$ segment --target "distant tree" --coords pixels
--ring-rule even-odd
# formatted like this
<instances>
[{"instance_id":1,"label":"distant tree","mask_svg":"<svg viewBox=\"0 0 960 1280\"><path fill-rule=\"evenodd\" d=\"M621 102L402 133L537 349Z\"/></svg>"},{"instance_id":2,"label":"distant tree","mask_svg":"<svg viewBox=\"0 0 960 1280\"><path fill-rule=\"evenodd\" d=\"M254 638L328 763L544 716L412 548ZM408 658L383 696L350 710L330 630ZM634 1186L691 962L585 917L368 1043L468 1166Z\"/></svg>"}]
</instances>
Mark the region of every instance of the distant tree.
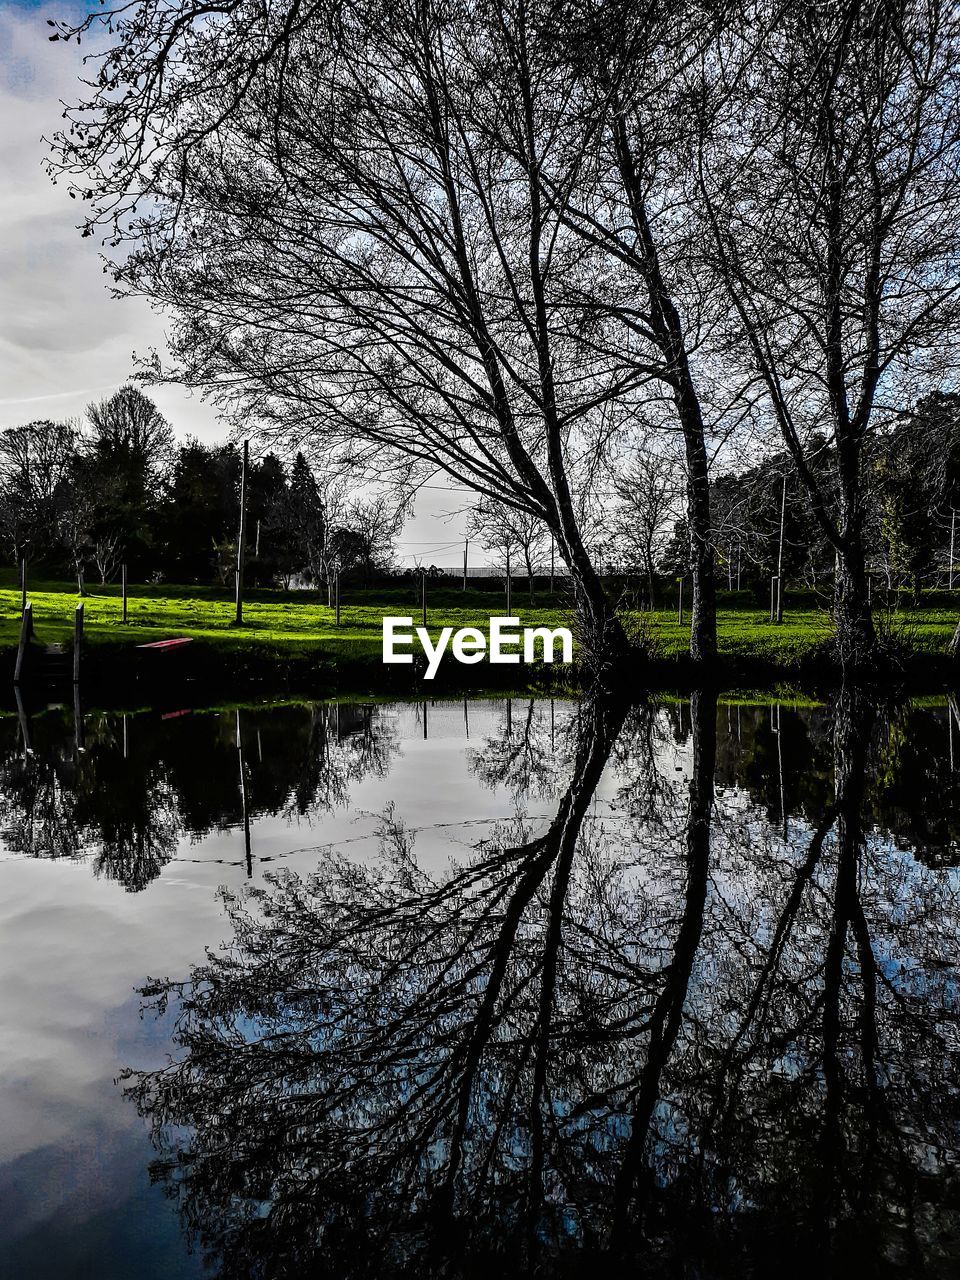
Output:
<instances>
[{"instance_id":1,"label":"distant tree","mask_svg":"<svg viewBox=\"0 0 960 1280\"><path fill-rule=\"evenodd\" d=\"M92 429L89 478L100 488L102 499L97 520L97 538L105 545L116 544L122 559L144 563L151 542L159 487L173 457L173 433L170 425L153 402L136 387L127 385L108 398L88 406L87 413Z\"/></svg>"},{"instance_id":2,"label":"distant tree","mask_svg":"<svg viewBox=\"0 0 960 1280\"><path fill-rule=\"evenodd\" d=\"M58 422L41 420L0 432L0 533L14 564L21 558L41 559L55 555L58 550L62 515L67 504L74 470L81 443L79 427L75 422Z\"/></svg>"},{"instance_id":3,"label":"distant tree","mask_svg":"<svg viewBox=\"0 0 960 1280\"><path fill-rule=\"evenodd\" d=\"M684 473L680 461L652 440L645 440L634 450L627 470L611 477L615 498L610 515L615 550L627 564L638 563L646 577L648 602L653 608L656 567L683 503Z\"/></svg>"},{"instance_id":4,"label":"distant tree","mask_svg":"<svg viewBox=\"0 0 960 1280\"><path fill-rule=\"evenodd\" d=\"M330 590L330 568L327 550L327 523L323 496L314 474L302 453L297 453L291 471L284 516L287 544L291 560L313 584L325 583Z\"/></svg>"},{"instance_id":5,"label":"distant tree","mask_svg":"<svg viewBox=\"0 0 960 1280\"><path fill-rule=\"evenodd\" d=\"M960 505L960 395L935 393L920 401L915 409L875 451L881 543L889 569L888 583L894 572L901 569L910 585L915 603L919 605L921 589L942 557L949 535L951 509Z\"/></svg>"},{"instance_id":6,"label":"distant tree","mask_svg":"<svg viewBox=\"0 0 960 1280\"><path fill-rule=\"evenodd\" d=\"M173 580L207 582L223 575L222 566L229 566L231 551L234 556L239 512L240 457L232 443L211 448L189 438L177 451L164 492L158 517L158 526L162 533L162 563L165 571Z\"/></svg>"},{"instance_id":7,"label":"distant tree","mask_svg":"<svg viewBox=\"0 0 960 1280\"><path fill-rule=\"evenodd\" d=\"M505 570L508 557L515 573L522 563L528 580L530 603L534 602L534 578L540 558L549 542L550 533L543 521L523 511L497 503L486 501L474 508L468 518L468 530L471 538L479 543L483 549L494 554L498 565Z\"/></svg>"}]
</instances>

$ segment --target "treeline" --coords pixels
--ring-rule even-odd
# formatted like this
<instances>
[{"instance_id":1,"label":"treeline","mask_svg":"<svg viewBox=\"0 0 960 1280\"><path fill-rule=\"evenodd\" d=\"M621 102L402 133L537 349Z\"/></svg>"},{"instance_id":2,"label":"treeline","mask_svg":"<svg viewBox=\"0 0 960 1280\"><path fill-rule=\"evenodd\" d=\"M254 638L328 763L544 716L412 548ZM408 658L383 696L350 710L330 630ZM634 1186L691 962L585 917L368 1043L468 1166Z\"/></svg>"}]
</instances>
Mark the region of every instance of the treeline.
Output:
<instances>
[{"instance_id":1,"label":"treeline","mask_svg":"<svg viewBox=\"0 0 960 1280\"><path fill-rule=\"evenodd\" d=\"M0 529L5 559L18 566L22 559L51 574L76 576L81 590L89 578L104 583L115 579L123 562L135 580L203 584L230 583L235 570L240 503L241 453L233 443L206 445L193 438L177 444L171 427L153 402L136 387L126 386L107 399L88 408L86 421L36 421L0 432ZM300 452L288 467L272 452L249 465L246 481L247 575L253 585L329 585L335 571L367 575L389 564L401 514L350 496L345 486L321 482Z\"/></svg>"},{"instance_id":2,"label":"treeline","mask_svg":"<svg viewBox=\"0 0 960 1280\"><path fill-rule=\"evenodd\" d=\"M862 521L866 571L888 591L910 590L916 603L923 588L951 586L951 556L960 555L960 535L955 514L960 505L960 394L936 393L923 399L884 433L873 436L865 447ZM712 523L711 542L716 581L721 588L767 588L771 577L830 596L835 582L836 552L816 514L807 488L800 483L792 457L781 449L746 467L733 468L712 478L710 488ZM666 456L651 458L641 453L617 486L608 561L647 581L651 599L657 582L672 580L689 572L689 528L684 512L683 471ZM838 471L834 446L825 436L810 444L810 457L816 485L834 502Z\"/></svg>"}]
</instances>

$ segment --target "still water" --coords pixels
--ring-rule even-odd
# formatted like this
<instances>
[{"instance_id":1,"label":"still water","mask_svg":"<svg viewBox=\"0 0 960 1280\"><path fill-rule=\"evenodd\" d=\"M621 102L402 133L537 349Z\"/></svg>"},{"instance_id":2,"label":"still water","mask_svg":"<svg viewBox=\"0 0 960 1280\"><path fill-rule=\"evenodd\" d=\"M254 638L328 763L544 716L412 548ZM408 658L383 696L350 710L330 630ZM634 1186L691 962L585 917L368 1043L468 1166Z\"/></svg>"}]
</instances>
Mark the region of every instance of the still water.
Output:
<instances>
[{"instance_id":1,"label":"still water","mask_svg":"<svg viewBox=\"0 0 960 1280\"><path fill-rule=\"evenodd\" d=\"M960 716L947 700L880 706L847 689L825 706L736 703L706 693L627 706L542 700L271 706L175 714L37 713L0 719L0 1277L132 1280L619 1275L703 1277L960 1276Z\"/></svg>"}]
</instances>

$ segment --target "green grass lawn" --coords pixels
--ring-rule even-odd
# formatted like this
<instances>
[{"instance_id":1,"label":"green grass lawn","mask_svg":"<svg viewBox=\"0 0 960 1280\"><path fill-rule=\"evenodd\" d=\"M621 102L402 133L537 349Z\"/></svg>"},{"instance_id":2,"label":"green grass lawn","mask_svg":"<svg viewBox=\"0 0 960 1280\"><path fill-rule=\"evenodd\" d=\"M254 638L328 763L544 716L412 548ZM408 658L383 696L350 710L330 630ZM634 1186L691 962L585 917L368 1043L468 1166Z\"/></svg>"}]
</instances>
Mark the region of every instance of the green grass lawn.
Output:
<instances>
[{"instance_id":1,"label":"green grass lawn","mask_svg":"<svg viewBox=\"0 0 960 1280\"><path fill-rule=\"evenodd\" d=\"M85 637L89 645L132 646L175 636L190 636L208 646L292 656L314 655L335 663L379 659L384 614L410 615L419 625L420 613L415 587L401 587L385 592L346 592L338 628L333 610L312 593L253 590L244 607L244 627L233 627L234 603L228 591L205 587L131 586L127 624L122 623L119 586L90 588L84 601ZM731 657L790 665L830 636L829 616L811 600L787 609L782 626L771 625L766 613L742 594L726 600L721 592L719 620L720 650ZM910 648L921 653L943 651L955 626L957 613L940 597L924 608L903 608L888 616L878 609L878 622L900 635ZM501 593L432 586L428 611L429 629L485 624L489 616L506 611ZM41 643L70 642L78 597L72 584L37 582L30 590L36 640ZM647 630L665 659L683 656L687 646L689 614L681 627L673 610L631 616L633 624ZM511 611L526 625L569 625L572 617L557 597L544 600L544 607L530 607L524 595L516 593ZM0 587L0 648L15 647L20 629L20 594L13 587Z\"/></svg>"}]
</instances>

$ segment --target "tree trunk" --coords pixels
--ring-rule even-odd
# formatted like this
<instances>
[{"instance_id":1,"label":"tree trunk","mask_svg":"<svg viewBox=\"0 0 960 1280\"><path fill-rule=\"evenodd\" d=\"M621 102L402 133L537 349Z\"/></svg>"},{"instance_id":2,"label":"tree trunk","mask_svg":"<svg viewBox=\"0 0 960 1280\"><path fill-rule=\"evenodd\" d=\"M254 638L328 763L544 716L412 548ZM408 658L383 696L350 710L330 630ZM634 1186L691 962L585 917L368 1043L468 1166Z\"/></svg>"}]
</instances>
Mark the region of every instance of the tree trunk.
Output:
<instances>
[{"instance_id":1,"label":"tree trunk","mask_svg":"<svg viewBox=\"0 0 960 1280\"><path fill-rule=\"evenodd\" d=\"M837 554L836 582L834 608L837 652L843 671L854 671L868 666L876 660L877 638L867 593L867 583L863 550L860 540L856 538Z\"/></svg>"},{"instance_id":2,"label":"tree trunk","mask_svg":"<svg viewBox=\"0 0 960 1280\"><path fill-rule=\"evenodd\" d=\"M619 617L603 589L601 580L579 537L574 523L575 537L572 547L560 529L556 532L557 542L562 557L570 572L573 587L579 632L578 637L586 664L596 676L602 677L619 667L626 667L631 656L631 648Z\"/></svg>"},{"instance_id":3,"label":"tree trunk","mask_svg":"<svg viewBox=\"0 0 960 1280\"><path fill-rule=\"evenodd\" d=\"M696 664L710 663L717 654L716 612L716 591L714 577L714 555L712 546L708 466L702 420L698 403L680 406L683 420L687 469L687 511L689 530L689 551L692 586L690 657Z\"/></svg>"},{"instance_id":4,"label":"tree trunk","mask_svg":"<svg viewBox=\"0 0 960 1280\"><path fill-rule=\"evenodd\" d=\"M651 612L655 609L654 590L654 569L652 556L648 548L646 555L646 569L647 581L648 603L648 608Z\"/></svg>"}]
</instances>

